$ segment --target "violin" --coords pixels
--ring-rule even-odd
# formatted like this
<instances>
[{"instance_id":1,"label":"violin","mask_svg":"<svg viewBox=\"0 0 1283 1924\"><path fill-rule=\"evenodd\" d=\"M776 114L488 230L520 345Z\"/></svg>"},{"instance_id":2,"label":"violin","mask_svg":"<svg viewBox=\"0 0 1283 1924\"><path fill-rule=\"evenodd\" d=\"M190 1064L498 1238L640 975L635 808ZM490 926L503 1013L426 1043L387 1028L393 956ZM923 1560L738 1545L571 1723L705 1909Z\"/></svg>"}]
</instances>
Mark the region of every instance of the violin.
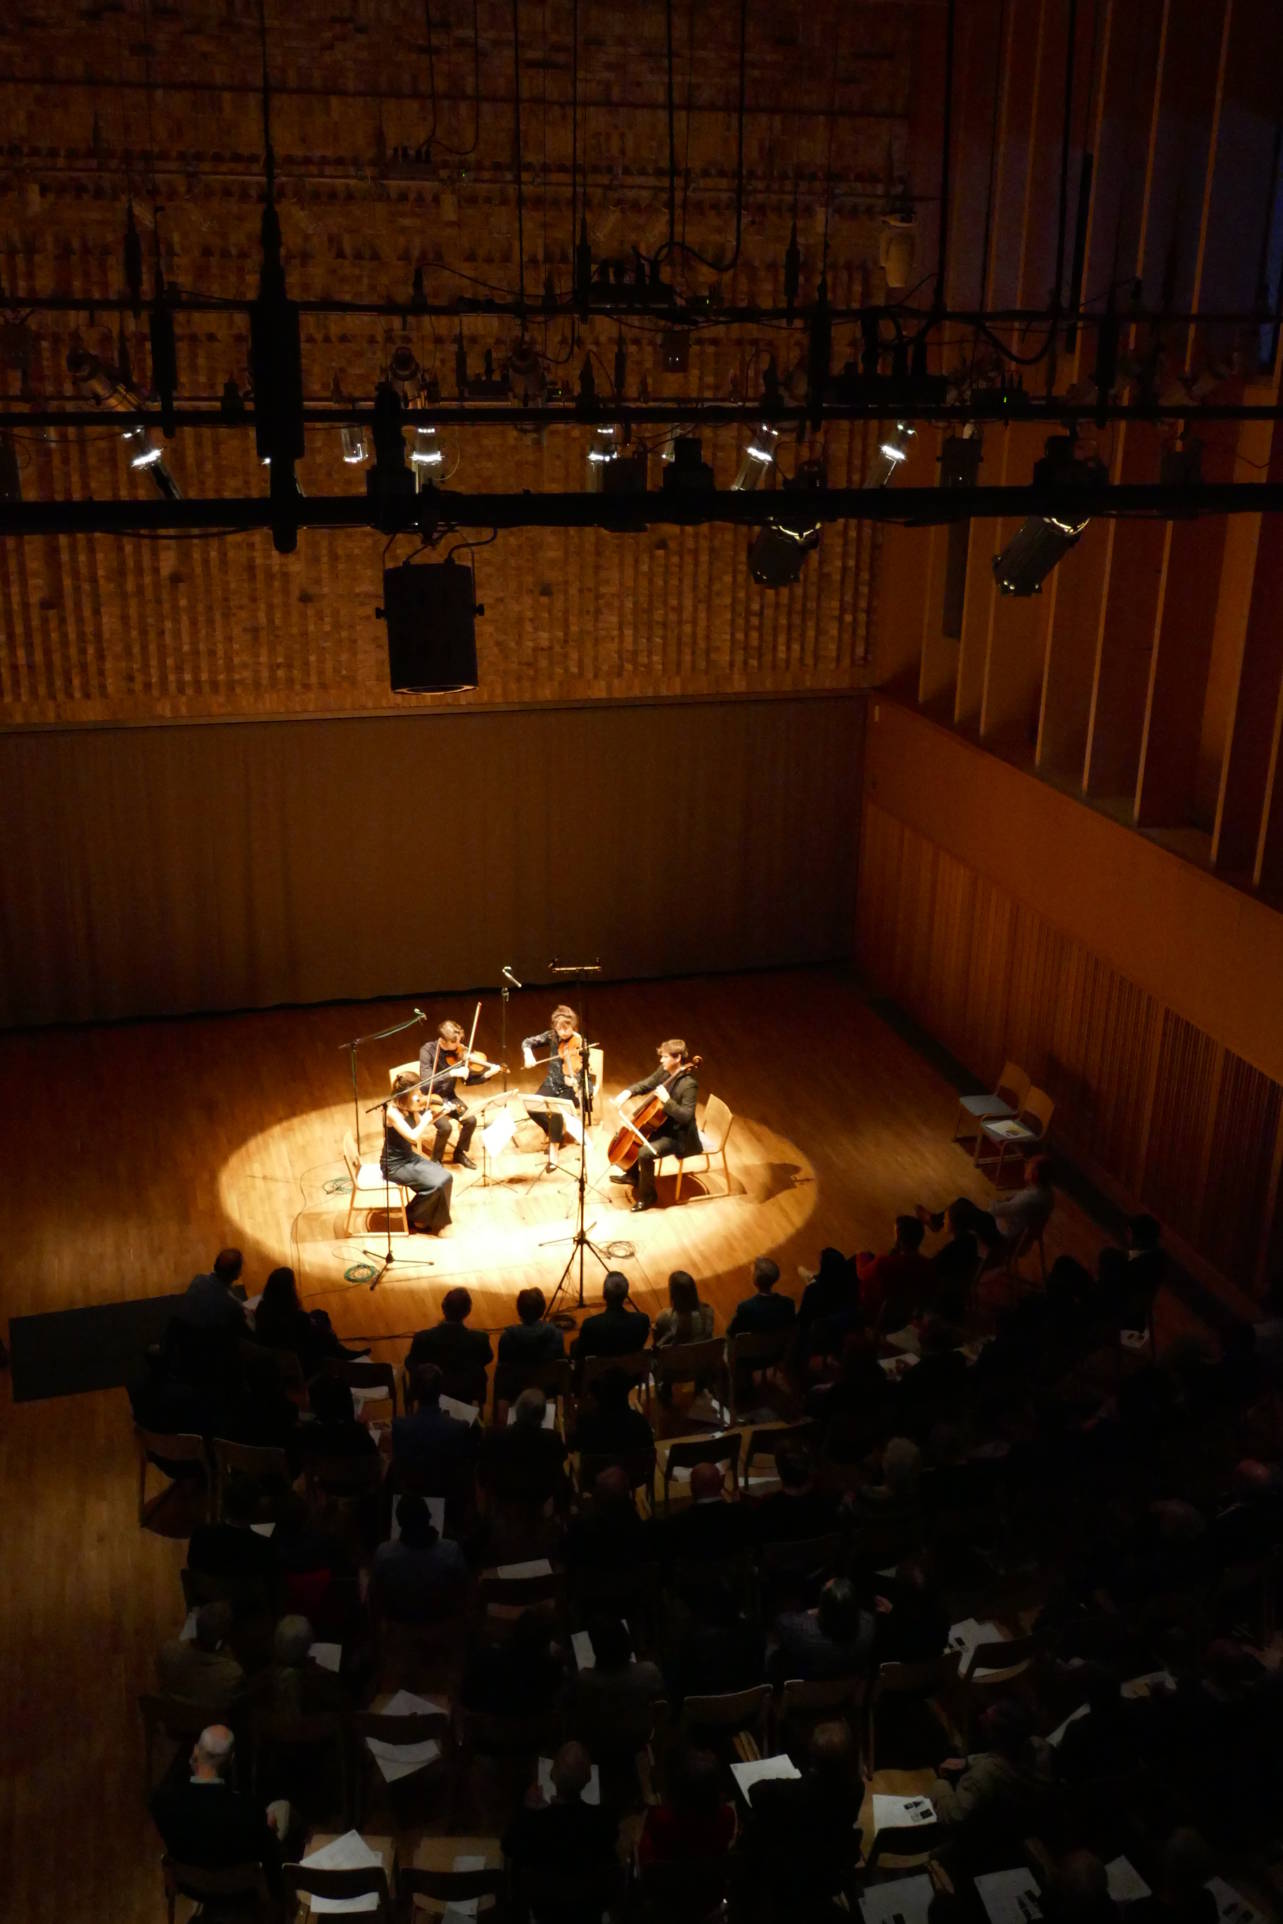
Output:
<instances>
[{"instance_id":1,"label":"violin","mask_svg":"<svg viewBox=\"0 0 1283 1924\"><path fill-rule=\"evenodd\" d=\"M557 1047L557 1054L561 1062L564 1075L569 1079L578 1079L583 1071L583 1054L585 1046L583 1035L573 1030L568 1036L559 1040Z\"/></svg>"},{"instance_id":2,"label":"violin","mask_svg":"<svg viewBox=\"0 0 1283 1924\"><path fill-rule=\"evenodd\" d=\"M610 1164L622 1170L632 1168L638 1160L641 1142L661 1133L666 1116L662 1100L656 1089L638 1098L638 1105L612 1138L607 1153ZM677 1068L670 1073L674 1077L701 1064L702 1055L688 1055L682 1059Z\"/></svg>"},{"instance_id":3,"label":"violin","mask_svg":"<svg viewBox=\"0 0 1283 1924\"><path fill-rule=\"evenodd\" d=\"M441 1054L444 1065L457 1075L466 1076L476 1071L499 1073L503 1065L488 1060L481 1051L467 1049L460 1043L452 1050L448 1048L442 1050Z\"/></svg>"}]
</instances>

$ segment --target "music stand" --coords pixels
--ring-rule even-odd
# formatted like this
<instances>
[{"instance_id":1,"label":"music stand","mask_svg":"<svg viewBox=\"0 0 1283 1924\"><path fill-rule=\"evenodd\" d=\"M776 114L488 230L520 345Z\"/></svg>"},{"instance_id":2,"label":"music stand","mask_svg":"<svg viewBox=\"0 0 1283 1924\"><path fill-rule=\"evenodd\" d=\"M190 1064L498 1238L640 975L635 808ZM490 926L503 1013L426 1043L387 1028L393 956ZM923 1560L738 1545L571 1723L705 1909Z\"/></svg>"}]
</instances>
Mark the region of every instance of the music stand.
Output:
<instances>
[{"instance_id":1,"label":"music stand","mask_svg":"<svg viewBox=\"0 0 1283 1924\"><path fill-rule=\"evenodd\" d=\"M519 1099L528 1117L539 1115L549 1116L558 1115L565 1121L572 1119L580 1123L580 1104L574 1099L533 1093L529 1095L521 1094ZM560 1173L573 1180L568 1170L561 1170L559 1163L549 1164L545 1157L544 1164L531 1180L525 1193L529 1193L543 1176L550 1173ZM579 1145L582 1149L583 1139L581 1134Z\"/></svg>"}]
</instances>

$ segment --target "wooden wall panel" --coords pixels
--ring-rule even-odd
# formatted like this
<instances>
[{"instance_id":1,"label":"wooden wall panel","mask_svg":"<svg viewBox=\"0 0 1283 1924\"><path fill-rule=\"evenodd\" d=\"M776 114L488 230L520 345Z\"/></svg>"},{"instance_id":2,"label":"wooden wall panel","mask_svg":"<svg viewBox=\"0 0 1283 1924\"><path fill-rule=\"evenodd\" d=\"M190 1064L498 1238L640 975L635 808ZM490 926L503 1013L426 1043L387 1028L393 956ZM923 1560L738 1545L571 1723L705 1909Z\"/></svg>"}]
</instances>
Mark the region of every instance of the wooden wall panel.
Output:
<instances>
[{"instance_id":1,"label":"wooden wall panel","mask_svg":"<svg viewBox=\"0 0 1283 1924\"><path fill-rule=\"evenodd\" d=\"M1011 892L882 807L867 791L863 808L856 941L858 963L870 987L893 998L990 1086L1005 1057L1017 1059L1056 1102L1052 1138L1125 1200L1151 1209L1205 1266L1251 1292L1260 1292L1281 1229L1276 1227L1283 1089Z\"/></svg>"}]
</instances>

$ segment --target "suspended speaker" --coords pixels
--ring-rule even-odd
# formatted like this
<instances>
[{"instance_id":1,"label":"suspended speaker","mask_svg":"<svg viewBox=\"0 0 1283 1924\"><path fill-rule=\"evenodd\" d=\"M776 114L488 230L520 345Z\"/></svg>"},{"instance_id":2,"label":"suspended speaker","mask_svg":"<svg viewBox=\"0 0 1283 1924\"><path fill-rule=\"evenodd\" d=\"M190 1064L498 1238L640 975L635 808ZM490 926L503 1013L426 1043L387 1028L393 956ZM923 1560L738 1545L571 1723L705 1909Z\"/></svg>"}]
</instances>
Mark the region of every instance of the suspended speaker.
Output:
<instances>
[{"instance_id":1,"label":"suspended speaker","mask_svg":"<svg viewBox=\"0 0 1283 1924\"><path fill-rule=\"evenodd\" d=\"M473 570L449 558L440 563L401 566L383 573L384 606L375 611L387 623L390 684L394 692L433 694L471 689L478 685L474 616L484 611L476 604Z\"/></svg>"}]
</instances>

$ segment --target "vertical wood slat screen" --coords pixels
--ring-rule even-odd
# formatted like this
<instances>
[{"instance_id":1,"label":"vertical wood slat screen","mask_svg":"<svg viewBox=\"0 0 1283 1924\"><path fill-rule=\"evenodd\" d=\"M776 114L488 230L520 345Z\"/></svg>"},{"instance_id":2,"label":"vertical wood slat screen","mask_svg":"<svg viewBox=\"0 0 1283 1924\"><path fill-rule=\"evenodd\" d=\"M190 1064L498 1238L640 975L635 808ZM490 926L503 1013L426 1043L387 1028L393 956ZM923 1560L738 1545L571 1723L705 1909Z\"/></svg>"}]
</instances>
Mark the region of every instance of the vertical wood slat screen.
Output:
<instances>
[{"instance_id":1,"label":"vertical wood slat screen","mask_svg":"<svg viewBox=\"0 0 1283 1924\"><path fill-rule=\"evenodd\" d=\"M1283 1208L1271 1191L1283 1110L1283 1088L1001 888L866 797L863 805L856 947L869 986L893 998L989 1086L1005 1057L1015 1058L1056 1101L1053 1137L1112 1188L1153 1211L1206 1265L1244 1289L1259 1294L1274 1250L1283 1246Z\"/></svg>"}]
</instances>

